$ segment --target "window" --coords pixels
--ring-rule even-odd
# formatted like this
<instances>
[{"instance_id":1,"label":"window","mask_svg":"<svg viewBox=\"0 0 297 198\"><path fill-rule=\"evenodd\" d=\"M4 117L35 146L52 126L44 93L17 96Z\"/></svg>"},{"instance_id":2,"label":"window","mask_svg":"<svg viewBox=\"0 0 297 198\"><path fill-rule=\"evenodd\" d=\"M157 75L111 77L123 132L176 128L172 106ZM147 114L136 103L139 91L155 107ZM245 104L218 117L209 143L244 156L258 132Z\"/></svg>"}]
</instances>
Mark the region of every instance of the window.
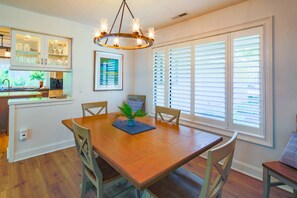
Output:
<instances>
[{"instance_id":1,"label":"window","mask_svg":"<svg viewBox=\"0 0 297 198\"><path fill-rule=\"evenodd\" d=\"M44 83L44 87L47 83L47 81L48 77L46 72L32 71L21 71L9 70L10 60L8 59L0 59L0 85L5 87L8 85L3 85L1 84L5 78L10 80L10 86L13 87L38 87L40 86L38 78L39 79L43 79Z\"/></svg>"},{"instance_id":2,"label":"window","mask_svg":"<svg viewBox=\"0 0 297 198\"><path fill-rule=\"evenodd\" d=\"M269 42L269 34L265 39L263 31L265 25L268 25L264 23L252 28L243 28L239 31L234 30L227 33L180 44L178 45L171 45L153 50L154 61L153 62L153 88L153 106L158 105L180 109L182 113L181 119L190 123L195 123L208 129L212 129L216 132L221 131L221 133L236 131L241 132L241 139L251 141L272 147L272 102L269 96L271 96L272 77L270 57L271 49Z\"/></svg>"}]
</instances>

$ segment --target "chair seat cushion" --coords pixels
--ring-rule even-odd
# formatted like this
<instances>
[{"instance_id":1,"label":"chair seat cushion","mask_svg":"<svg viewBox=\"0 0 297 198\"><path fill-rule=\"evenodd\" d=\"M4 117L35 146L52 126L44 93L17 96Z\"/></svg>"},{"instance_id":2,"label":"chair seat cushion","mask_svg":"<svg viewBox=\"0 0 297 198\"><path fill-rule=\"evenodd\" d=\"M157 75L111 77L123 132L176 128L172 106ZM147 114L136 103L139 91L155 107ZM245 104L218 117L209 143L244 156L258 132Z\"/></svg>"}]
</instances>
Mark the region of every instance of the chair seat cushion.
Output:
<instances>
[{"instance_id":1,"label":"chair seat cushion","mask_svg":"<svg viewBox=\"0 0 297 198\"><path fill-rule=\"evenodd\" d=\"M144 101L143 103L143 101L137 101L127 100L127 104L131 106L132 107L132 111L135 112L138 110L141 110L143 106Z\"/></svg>"},{"instance_id":2,"label":"chair seat cushion","mask_svg":"<svg viewBox=\"0 0 297 198\"><path fill-rule=\"evenodd\" d=\"M159 181L149 187L148 188L148 192L159 198L178 198L182 197L187 198L195 198L199 197L201 189L203 184L203 180L199 177L191 172L186 170L182 168L178 169Z\"/></svg>"},{"instance_id":3,"label":"chair seat cushion","mask_svg":"<svg viewBox=\"0 0 297 198\"><path fill-rule=\"evenodd\" d=\"M281 162L297 169L297 133L295 132L293 132L283 152L281 156L280 161Z\"/></svg>"},{"instance_id":4,"label":"chair seat cushion","mask_svg":"<svg viewBox=\"0 0 297 198\"><path fill-rule=\"evenodd\" d=\"M273 161L269 162L266 162L262 164L263 166L264 167L274 172L291 181L295 183L297 183L297 170L293 168L292 167L282 163L278 161Z\"/></svg>"},{"instance_id":5,"label":"chair seat cushion","mask_svg":"<svg viewBox=\"0 0 297 198\"><path fill-rule=\"evenodd\" d=\"M96 160L100 169L102 173L103 178L103 182L105 183L118 178L121 177L120 173L119 173L112 167L103 159L101 157L97 157Z\"/></svg>"}]
</instances>

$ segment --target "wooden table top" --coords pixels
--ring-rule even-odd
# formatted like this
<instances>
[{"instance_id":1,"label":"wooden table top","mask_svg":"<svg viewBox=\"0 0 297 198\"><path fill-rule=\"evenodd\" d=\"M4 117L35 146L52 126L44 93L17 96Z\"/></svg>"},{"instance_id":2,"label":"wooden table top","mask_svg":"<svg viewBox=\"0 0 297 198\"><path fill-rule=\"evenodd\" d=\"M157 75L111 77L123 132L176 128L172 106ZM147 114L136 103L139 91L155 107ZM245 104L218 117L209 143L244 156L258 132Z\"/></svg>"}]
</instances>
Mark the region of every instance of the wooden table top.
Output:
<instances>
[{"instance_id":1,"label":"wooden table top","mask_svg":"<svg viewBox=\"0 0 297 198\"><path fill-rule=\"evenodd\" d=\"M209 149L215 145L222 141L222 137L203 131L179 125L178 126L157 120L151 117L138 118L136 120L156 127L156 129L134 135L129 134L111 125L117 117L115 113L111 113L106 115L93 116L78 118L74 119L78 124L90 129L91 133L92 142L94 150L136 187L140 190L144 189L176 169ZM63 124L72 131L72 126L71 119L61 121Z\"/></svg>"}]
</instances>

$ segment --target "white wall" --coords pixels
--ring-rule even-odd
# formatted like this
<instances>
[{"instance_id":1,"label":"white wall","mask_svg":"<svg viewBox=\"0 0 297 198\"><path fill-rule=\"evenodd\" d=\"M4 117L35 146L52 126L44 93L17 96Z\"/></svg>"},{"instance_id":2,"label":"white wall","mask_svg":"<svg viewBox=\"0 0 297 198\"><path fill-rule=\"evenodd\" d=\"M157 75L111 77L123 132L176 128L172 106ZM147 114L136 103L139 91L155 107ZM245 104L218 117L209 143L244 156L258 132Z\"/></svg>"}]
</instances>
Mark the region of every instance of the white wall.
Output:
<instances>
[{"instance_id":1,"label":"white wall","mask_svg":"<svg viewBox=\"0 0 297 198\"><path fill-rule=\"evenodd\" d=\"M246 2L201 16L181 23L157 30L156 35L156 44L173 41L176 39L182 39L196 35L218 30L228 27L272 16L274 16L274 50L273 54L274 60L274 130L275 148L269 148L254 144L242 141L238 141L234 161L234 167L254 176L260 178L262 169L261 163L265 161L279 159L281 153L285 146L290 135L291 131L295 130L295 116L297 112L297 90L296 86L297 82L297 58L296 54L297 50L297 14L296 10L297 6L297 1L293 0L251 0ZM152 60L151 49L144 51L139 51L135 53L135 61L136 93L144 93L148 94L149 109L151 109L152 93L152 71L151 58Z\"/></svg>"},{"instance_id":2,"label":"white wall","mask_svg":"<svg viewBox=\"0 0 297 198\"><path fill-rule=\"evenodd\" d=\"M23 30L49 34L66 37L73 38L72 48L73 88L73 104L61 105L47 107L21 108L16 111L15 122L21 125L16 125L16 130L20 129L17 127L24 127L32 129L32 136L28 141L20 142L16 140L16 153L21 152L25 150L36 149L33 153L38 154L38 150L41 146L45 147L52 148L55 140L61 142L74 139L67 128L61 125L61 119L67 119L73 117L77 117L81 116L81 103L96 101L107 100L109 112L117 111L117 105L120 105L127 96L127 94L134 93L134 57L133 52L113 50L107 50L114 52L124 54L124 74L123 91L115 91L93 92L93 64L94 50L106 51L106 49L93 45L94 26L92 27L63 19L40 14L2 5L0 3L0 26L5 26ZM59 145L56 145L56 149L59 149ZM26 157L24 154L22 157ZM43 135L37 134L42 133Z\"/></svg>"}]
</instances>

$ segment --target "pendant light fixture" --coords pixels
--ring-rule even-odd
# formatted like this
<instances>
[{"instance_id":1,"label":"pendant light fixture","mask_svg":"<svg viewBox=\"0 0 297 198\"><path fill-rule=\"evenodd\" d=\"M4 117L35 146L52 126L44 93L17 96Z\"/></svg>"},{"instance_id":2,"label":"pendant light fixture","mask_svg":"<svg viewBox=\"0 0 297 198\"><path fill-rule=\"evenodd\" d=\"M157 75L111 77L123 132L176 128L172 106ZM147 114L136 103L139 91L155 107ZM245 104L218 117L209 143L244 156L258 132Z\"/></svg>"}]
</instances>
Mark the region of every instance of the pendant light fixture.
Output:
<instances>
[{"instance_id":1,"label":"pendant light fixture","mask_svg":"<svg viewBox=\"0 0 297 198\"><path fill-rule=\"evenodd\" d=\"M134 17L128 5L125 0L123 0L121 5L112 24L110 31L108 33L108 20L106 19L101 19L101 22L100 31L96 32L96 34L94 38L94 43L100 46L117 49L129 50L133 50L146 48L152 46L154 41L154 28L152 27L148 29L148 34L146 37L143 33L140 27L139 19ZM129 12L132 18L132 22L133 24L131 33L125 33L121 32L122 28L122 24L125 11L126 7ZM113 30L114 26L118 19L118 17L121 12L121 15L118 32L113 32ZM127 42L130 44L124 45L126 44L122 45L121 40L121 38L132 40L132 42ZM109 42L109 39L112 39L112 42Z\"/></svg>"}]
</instances>

